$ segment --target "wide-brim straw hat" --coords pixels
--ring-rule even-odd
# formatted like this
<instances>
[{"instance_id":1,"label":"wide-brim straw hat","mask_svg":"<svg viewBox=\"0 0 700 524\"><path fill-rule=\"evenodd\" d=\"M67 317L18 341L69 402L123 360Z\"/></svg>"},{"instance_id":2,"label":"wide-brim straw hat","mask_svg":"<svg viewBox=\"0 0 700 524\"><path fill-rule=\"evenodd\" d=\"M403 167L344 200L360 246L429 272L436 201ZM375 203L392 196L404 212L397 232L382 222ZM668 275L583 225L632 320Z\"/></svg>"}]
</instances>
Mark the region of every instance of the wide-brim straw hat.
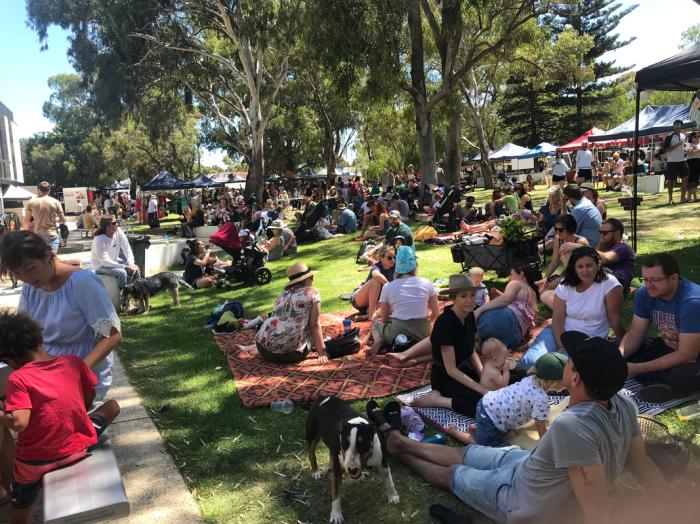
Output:
<instances>
[{"instance_id":1,"label":"wide-brim straw hat","mask_svg":"<svg viewBox=\"0 0 700 524\"><path fill-rule=\"evenodd\" d=\"M445 296L449 296L457 294L464 291L475 290L479 289L479 286L476 286L471 278L465 274L458 274L449 276L448 287L440 290L438 295Z\"/></svg>"},{"instance_id":2,"label":"wide-brim straw hat","mask_svg":"<svg viewBox=\"0 0 700 524\"><path fill-rule=\"evenodd\" d=\"M307 265L303 262L297 262L291 266L287 270L287 274L289 281L284 288L287 288L292 285L303 281L307 279L312 277L316 272L309 269Z\"/></svg>"}]
</instances>

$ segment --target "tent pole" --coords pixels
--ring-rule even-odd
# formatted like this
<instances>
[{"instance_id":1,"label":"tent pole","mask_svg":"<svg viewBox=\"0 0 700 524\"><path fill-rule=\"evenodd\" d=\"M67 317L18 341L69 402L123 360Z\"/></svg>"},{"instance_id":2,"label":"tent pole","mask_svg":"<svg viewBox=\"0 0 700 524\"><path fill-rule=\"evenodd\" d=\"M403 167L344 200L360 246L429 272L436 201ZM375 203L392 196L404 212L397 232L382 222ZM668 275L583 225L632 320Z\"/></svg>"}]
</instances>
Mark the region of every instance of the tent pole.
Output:
<instances>
[{"instance_id":1,"label":"tent pole","mask_svg":"<svg viewBox=\"0 0 700 524\"><path fill-rule=\"evenodd\" d=\"M638 85L636 91L635 114L635 125L633 137L634 146L632 172L633 180L633 196L632 219L633 247L635 254L637 250L637 212L638 202L637 198L638 194L638 167L639 145L638 141L639 137L639 122L640 100L640 91Z\"/></svg>"}]
</instances>

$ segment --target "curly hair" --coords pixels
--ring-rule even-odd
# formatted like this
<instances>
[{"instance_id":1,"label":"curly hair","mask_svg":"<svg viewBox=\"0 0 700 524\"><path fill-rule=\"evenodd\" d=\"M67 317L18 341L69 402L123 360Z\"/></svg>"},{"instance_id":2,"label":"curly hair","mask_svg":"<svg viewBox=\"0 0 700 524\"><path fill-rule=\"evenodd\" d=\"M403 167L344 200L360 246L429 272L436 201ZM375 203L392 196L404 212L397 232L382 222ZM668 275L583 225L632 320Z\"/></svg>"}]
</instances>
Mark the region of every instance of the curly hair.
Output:
<instances>
[{"instance_id":1,"label":"curly hair","mask_svg":"<svg viewBox=\"0 0 700 524\"><path fill-rule=\"evenodd\" d=\"M21 267L28 260L55 260L55 256L52 252L49 245L39 236L29 231L16 231L3 234L0 238L0 278L5 276Z\"/></svg>"},{"instance_id":2,"label":"curly hair","mask_svg":"<svg viewBox=\"0 0 700 524\"><path fill-rule=\"evenodd\" d=\"M25 313L14 313L4 312L0 314L0 359L6 359L21 360L30 352L34 351L43 344L42 328L35 322Z\"/></svg>"}]
</instances>

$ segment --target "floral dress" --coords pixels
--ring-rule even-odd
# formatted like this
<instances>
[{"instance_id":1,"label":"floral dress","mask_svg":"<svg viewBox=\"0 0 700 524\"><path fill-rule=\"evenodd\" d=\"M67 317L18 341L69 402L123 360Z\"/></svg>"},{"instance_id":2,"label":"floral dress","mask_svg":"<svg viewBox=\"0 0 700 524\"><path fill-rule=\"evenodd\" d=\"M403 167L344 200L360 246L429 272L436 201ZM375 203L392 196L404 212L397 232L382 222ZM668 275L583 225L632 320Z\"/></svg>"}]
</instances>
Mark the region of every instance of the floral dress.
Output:
<instances>
[{"instance_id":1,"label":"floral dress","mask_svg":"<svg viewBox=\"0 0 700 524\"><path fill-rule=\"evenodd\" d=\"M317 289L310 287L293 287L284 291L275 302L273 313L264 321L256 335L256 342L271 353L280 354L294 352L303 352L306 346L311 340L308 325L313 306L316 302L320 302L320 295Z\"/></svg>"}]
</instances>

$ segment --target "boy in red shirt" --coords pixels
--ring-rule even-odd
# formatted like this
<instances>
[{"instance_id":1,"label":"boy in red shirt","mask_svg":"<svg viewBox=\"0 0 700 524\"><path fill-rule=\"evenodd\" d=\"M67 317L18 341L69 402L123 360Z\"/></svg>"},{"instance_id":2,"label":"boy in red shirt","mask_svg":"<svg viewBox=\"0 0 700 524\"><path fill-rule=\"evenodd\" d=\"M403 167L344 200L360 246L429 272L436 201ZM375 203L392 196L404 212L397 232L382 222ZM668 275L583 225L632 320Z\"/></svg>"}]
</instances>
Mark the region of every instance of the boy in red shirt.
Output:
<instances>
[{"instance_id":1,"label":"boy in red shirt","mask_svg":"<svg viewBox=\"0 0 700 524\"><path fill-rule=\"evenodd\" d=\"M92 404L97 378L78 356L51 356L43 350L41 328L25 314L2 313L0 317L0 360L14 370L8 379L4 411L0 411L0 425L16 431L18 435L11 487L12 505L11 523L28 523L32 506L41 488L43 474L85 458L89 447L97 443L98 437L119 413L119 405L113 400L107 401L88 415L86 410Z\"/></svg>"}]
</instances>

